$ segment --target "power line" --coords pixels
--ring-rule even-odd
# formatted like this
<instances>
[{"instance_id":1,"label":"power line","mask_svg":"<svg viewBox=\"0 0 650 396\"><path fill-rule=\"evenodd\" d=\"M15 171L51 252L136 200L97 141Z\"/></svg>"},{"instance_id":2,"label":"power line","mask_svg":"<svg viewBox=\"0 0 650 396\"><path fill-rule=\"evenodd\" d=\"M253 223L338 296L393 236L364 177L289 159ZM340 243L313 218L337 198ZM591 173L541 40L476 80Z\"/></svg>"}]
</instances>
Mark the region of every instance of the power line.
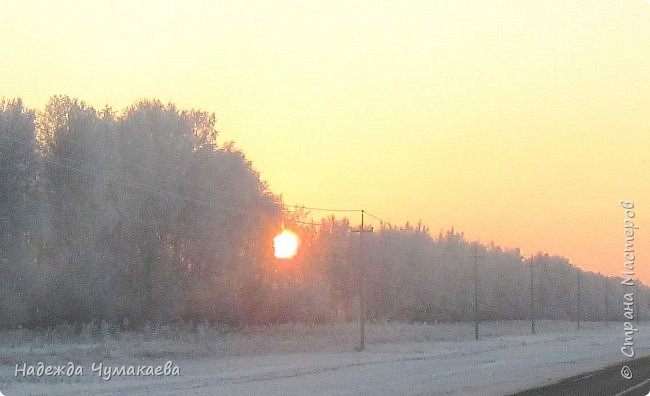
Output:
<instances>
[{"instance_id":1,"label":"power line","mask_svg":"<svg viewBox=\"0 0 650 396\"><path fill-rule=\"evenodd\" d=\"M100 168L86 161L77 160L55 153L49 158L41 154L41 160L58 167L97 178L101 177L115 183L126 187L137 188L147 192L154 193L197 204L238 213L249 214L265 217L268 215L262 215L253 211L214 203L195 198L149 184L136 181ZM234 194L223 191L211 191L202 186L177 177L165 174L157 170L119 158L115 160L126 166L130 166L144 170L162 178L162 181L176 181L185 187L192 187L207 194L217 194L228 195L236 199L242 199ZM313 211L347 213L361 213L362 209L333 208L315 207L285 204L282 206L297 209L303 209ZM5 144L0 141L0 147L13 148L7 144L7 141L32 147L28 142L7 136L3 136ZM374 214L364 211L369 216L393 228L391 223ZM318 226L322 226L322 223L296 221L296 223ZM79 149L82 148L74 143L70 143L72 147Z\"/></svg>"},{"instance_id":2,"label":"power line","mask_svg":"<svg viewBox=\"0 0 650 396\"><path fill-rule=\"evenodd\" d=\"M381 222L382 223L387 224L390 228L394 227L390 222L386 221L379 217L367 211L365 211L365 214Z\"/></svg>"},{"instance_id":3,"label":"power line","mask_svg":"<svg viewBox=\"0 0 650 396\"><path fill-rule=\"evenodd\" d=\"M315 211L334 212L361 212L361 209L345 209L325 208L309 207L301 205L284 205L285 207L289 207L297 209L303 209Z\"/></svg>"},{"instance_id":4,"label":"power line","mask_svg":"<svg viewBox=\"0 0 650 396\"><path fill-rule=\"evenodd\" d=\"M105 170L96 168L87 162L72 159L57 153L53 154L61 160L66 161L71 164L65 164L42 156L42 159L46 162L88 175L93 176L98 176L89 171L82 169L82 167L101 173L119 183L120 177L123 183L127 183L133 188L136 184L150 192L166 193L188 201L201 204L214 206L213 204L187 197L174 192L158 189L154 186L141 183L119 176L112 174ZM122 159L111 159L122 163L127 166L135 167L151 173L169 181L177 181L187 187L193 187L207 194L218 194L227 195L237 199L242 198L234 194L223 191L209 191L202 186L195 183L190 183L189 181L168 175L154 169ZM283 206L298 209L303 209L315 211L338 212L360 212L360 209L346 209L332 208L310 207L302 205L285 205ZM5 135L4 140L19 144L28 145L30 144ZM225 210L241 211L240 209L221 207ZM71 143L74 148L81 148L77 144ZM5 147L11 149L10 145ZM157 189L156 192L151 190Z\"/></svg>"},{"instance_id":5,"label":"power line","mask_svg":"<svg viewBox=\"0 0 650 396\"><path fill-rule=\"evenodd\" d=\"M111 157L109 161L123 164L125 168L138 168L151 175L160 177L164 181L171 181L180 183L184 187L194 188L208 194L217 194L230 196L236 199L242 198L226 191L212 191L207 189L203 186L192 182L186 179L174 176L151 167L149 167L118 157ZM7 141L28 146L31 148L39 146L37 144L33 146L28 142L9 136L2 137ZM63 159L77 164L81 166L89 165L87 164L89 163L64 157L57 152L55 155ZM82 151L85 149L73 141L69 140L65 144L71 146L71 148ZM45 160L46 156L44 155L40 156ZM181 160L177 157L174 157L175 160ZM34 157L38 155L37 153Z\"/></svg>"},{"instance_id":6,"label":"power line","mask_svg":"<svg viewBox=\"0 0 650 396\"><path fill-rule=\"evenodd\" d=\"M94 164L69 158L57 153L53 156L68 163L66 163L41 155L41 160L47 163L90 176L106 178L122 186L139 188L145 191L166 195L182 200L195 203L243 213L253 213L253 212L231 207L220 205L190 197L149 184L138 182L113 173L107 170L95 167ZM143 166L138 166L141 168L168 179L178 181L182 183L188 183L181 179L172 177ZM195 184L194 187L208 194L216 194L225 193L241 200L242 198L226 192L216 191L210 191L201 186ZM28 143L6 136L5 135L4 140L20 144L29 145ZM0 146L9 149L13 147L4 144L0 140ZM130 163L126 160L122 160L126 164L135 166L139 165ZM30 159L39 155L34 154Z\"/></svg>"},{"instance_id":7,"label":"power line","mask_svg":"<svg viewBox=\"0 0 650 396\"><path fill-rule=\"evenodd\" d=\"M321 227L325 225L323 223L307 222L297 220L293 220L293 222L304 225L319 226Z\"/></svg>"},{"instance_id":8,"label":"power line","mask_svg":"<svg viewBox=\"0 0 650 396\"><path fill-rule=\"evenodd\" d=\"M48 158L42 158L43 161L59 167L90 176L95 177L100 177L99 173L101 172L103 177L108 179L117 184L127 187L137 188L144 191L161 195L165 195L172 198L210 207L238 213L256 215L262 217L266 217L258 213L244 209L231 207L201 200L151 185L135 181L106 172L108 171L99 170L100 172L92 172L92 170L97 171L97 169L92 169L93 167L86 163L78 161L59 155L56 156L60 159L69 162L66 163ZM84 166L88 166L91 170L86 170L73 165ZM8 147L0 142L0 146Z\"/></svg>"}]
</instances>

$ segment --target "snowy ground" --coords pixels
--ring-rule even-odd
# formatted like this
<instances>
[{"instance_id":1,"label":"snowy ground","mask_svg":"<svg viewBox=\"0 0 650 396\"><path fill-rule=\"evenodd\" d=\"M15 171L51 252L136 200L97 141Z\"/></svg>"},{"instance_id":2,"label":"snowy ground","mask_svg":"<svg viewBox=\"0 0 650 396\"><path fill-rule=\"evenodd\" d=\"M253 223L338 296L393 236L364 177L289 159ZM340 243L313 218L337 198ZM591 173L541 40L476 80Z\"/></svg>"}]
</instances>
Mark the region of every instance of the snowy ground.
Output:
<instances>
[{"instance_id":1,"label":"snowy ground","mask_svg":"<svg viewBox=\"0 0 650 396\"><path fill-rule=\"evenodd\" d=\"M482 325L482 340L473 340L472 324L420 325L386 324L369 326L367 351L360 353L351 350L356 341L355 326L339 325L318 327L288 326L248 329L239 333L225 334L204 329L195 334L157 334L157 339L134 333L101 340L69 340L51 335L44 339L33 335L3 334L0 350L0 390L6 395L68 395L72 394L129 395L151 394L162 395L190 394L195 395L338 394L342 395L369 394L377 395L416 394L500 395L554 382L560 379L625 361L619 350L624 338L622 323L611 323L608 329L602 324L586 323L579 333L571 322L542 322L538 324L539 335L529 335L529 322L501 322ZM170 359L180 370L182 375L133 377L118 375L106 382L90 369L94 362L113 367L162 365ZM84 369L84 375L72 377L50 376L15 376L16 363L55 365L66 365L70 361ZM642 322L634 339L638 358L650 355L650 326Z\"/></svg>"}]
</instances>

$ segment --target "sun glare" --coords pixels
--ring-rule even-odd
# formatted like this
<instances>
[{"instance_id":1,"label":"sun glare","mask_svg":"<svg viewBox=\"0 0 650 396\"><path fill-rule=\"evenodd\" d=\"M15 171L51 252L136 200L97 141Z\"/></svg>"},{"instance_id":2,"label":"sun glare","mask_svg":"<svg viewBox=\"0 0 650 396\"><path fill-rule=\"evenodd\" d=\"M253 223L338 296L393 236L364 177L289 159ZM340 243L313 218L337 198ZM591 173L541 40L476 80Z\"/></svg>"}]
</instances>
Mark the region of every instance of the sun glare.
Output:
<instances>
[{"instance_id":1,"label":"sun glare","mask_svg":"<svg viewBox=\"0 0 650 396\"><path fill-rule=\"evenodd\" d=\"M294 233L288 230L284 230L274 238L274 254L276 258L281 259L288 259L293 257L296 255L299 244L298 236Z\"/></svg>"}]
</instances>

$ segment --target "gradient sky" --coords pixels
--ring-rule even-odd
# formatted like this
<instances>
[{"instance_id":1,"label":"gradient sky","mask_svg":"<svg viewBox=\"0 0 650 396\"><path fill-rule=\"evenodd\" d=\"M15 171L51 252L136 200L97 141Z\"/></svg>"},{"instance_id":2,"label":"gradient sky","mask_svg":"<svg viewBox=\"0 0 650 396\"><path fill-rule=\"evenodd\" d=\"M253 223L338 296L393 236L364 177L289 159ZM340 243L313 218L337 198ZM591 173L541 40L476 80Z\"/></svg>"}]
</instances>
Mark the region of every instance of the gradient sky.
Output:
<instances>
[{"instance_id":1,"label":"gradient sky","mask_svg":"<svg viewBox=\"0 0 650 396\"><path fill-rule=\"evenodd\" d=\"M52 94L68 94L96 106L120 109L140 98L155 98L216 113L222 140L234 140L277 194L281 193L287 202L319 207L364 208L396 224L421 220L436 234L453 226L468 238L521 249L526 253L542 251L565 256L582 268L614 275L623 270L624 212L617 204L622 199L634 201L637 207L637 272L646 283L650 283L650 19L650 4L645 0L535 1L214 1L0 0L0 97L22 97L28 106L41 108Z\"/></svg>"}]
</instances>

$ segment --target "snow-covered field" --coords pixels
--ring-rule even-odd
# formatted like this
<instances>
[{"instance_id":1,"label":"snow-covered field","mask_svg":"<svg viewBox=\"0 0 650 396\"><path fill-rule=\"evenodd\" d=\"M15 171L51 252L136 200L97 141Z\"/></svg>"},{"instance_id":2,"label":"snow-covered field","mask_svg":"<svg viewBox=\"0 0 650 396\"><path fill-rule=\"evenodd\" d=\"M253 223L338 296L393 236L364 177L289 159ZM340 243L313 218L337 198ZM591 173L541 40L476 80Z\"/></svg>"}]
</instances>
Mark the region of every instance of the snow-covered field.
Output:
<instances>
[{"instance_id":1,"label":"snow-covered field","mask_svg":"<svg viewBox=\"0 0 650 396\"><path fill-rule=\"evenodd\" d=\"M8 332L0 334L0 390L6 395L69 395L73 394L124 395L154 394L159 395L365 394L370 395L421 394L500 395L553 382L560 379L625 361L619 350L624 340L623 323L610 323L608 328L601 323L585 323L578 333L573 322L538 322L538 335L530 335L529 321L482 323L480 341L473 340L473 323L426 325L374 324L368 325L367 350L359 353L353 351L357 335L354 323L314 327L295 325L244 329L235 333L225 333L202 326L194 332L158 328L154 334L126 333L100 337L82 336L71 337L55 333ZM180 369L180 376L131 376L119 374L107 381L91 370L93 363L115 368L163 366L168 360ZM15 376L16 364L38 367L39 361L50 367L67 366L69 361L84 371L83 376ZM634 341L638 357L650 355L650 327L640 322Z\"/></svg>"}]
</instances>

